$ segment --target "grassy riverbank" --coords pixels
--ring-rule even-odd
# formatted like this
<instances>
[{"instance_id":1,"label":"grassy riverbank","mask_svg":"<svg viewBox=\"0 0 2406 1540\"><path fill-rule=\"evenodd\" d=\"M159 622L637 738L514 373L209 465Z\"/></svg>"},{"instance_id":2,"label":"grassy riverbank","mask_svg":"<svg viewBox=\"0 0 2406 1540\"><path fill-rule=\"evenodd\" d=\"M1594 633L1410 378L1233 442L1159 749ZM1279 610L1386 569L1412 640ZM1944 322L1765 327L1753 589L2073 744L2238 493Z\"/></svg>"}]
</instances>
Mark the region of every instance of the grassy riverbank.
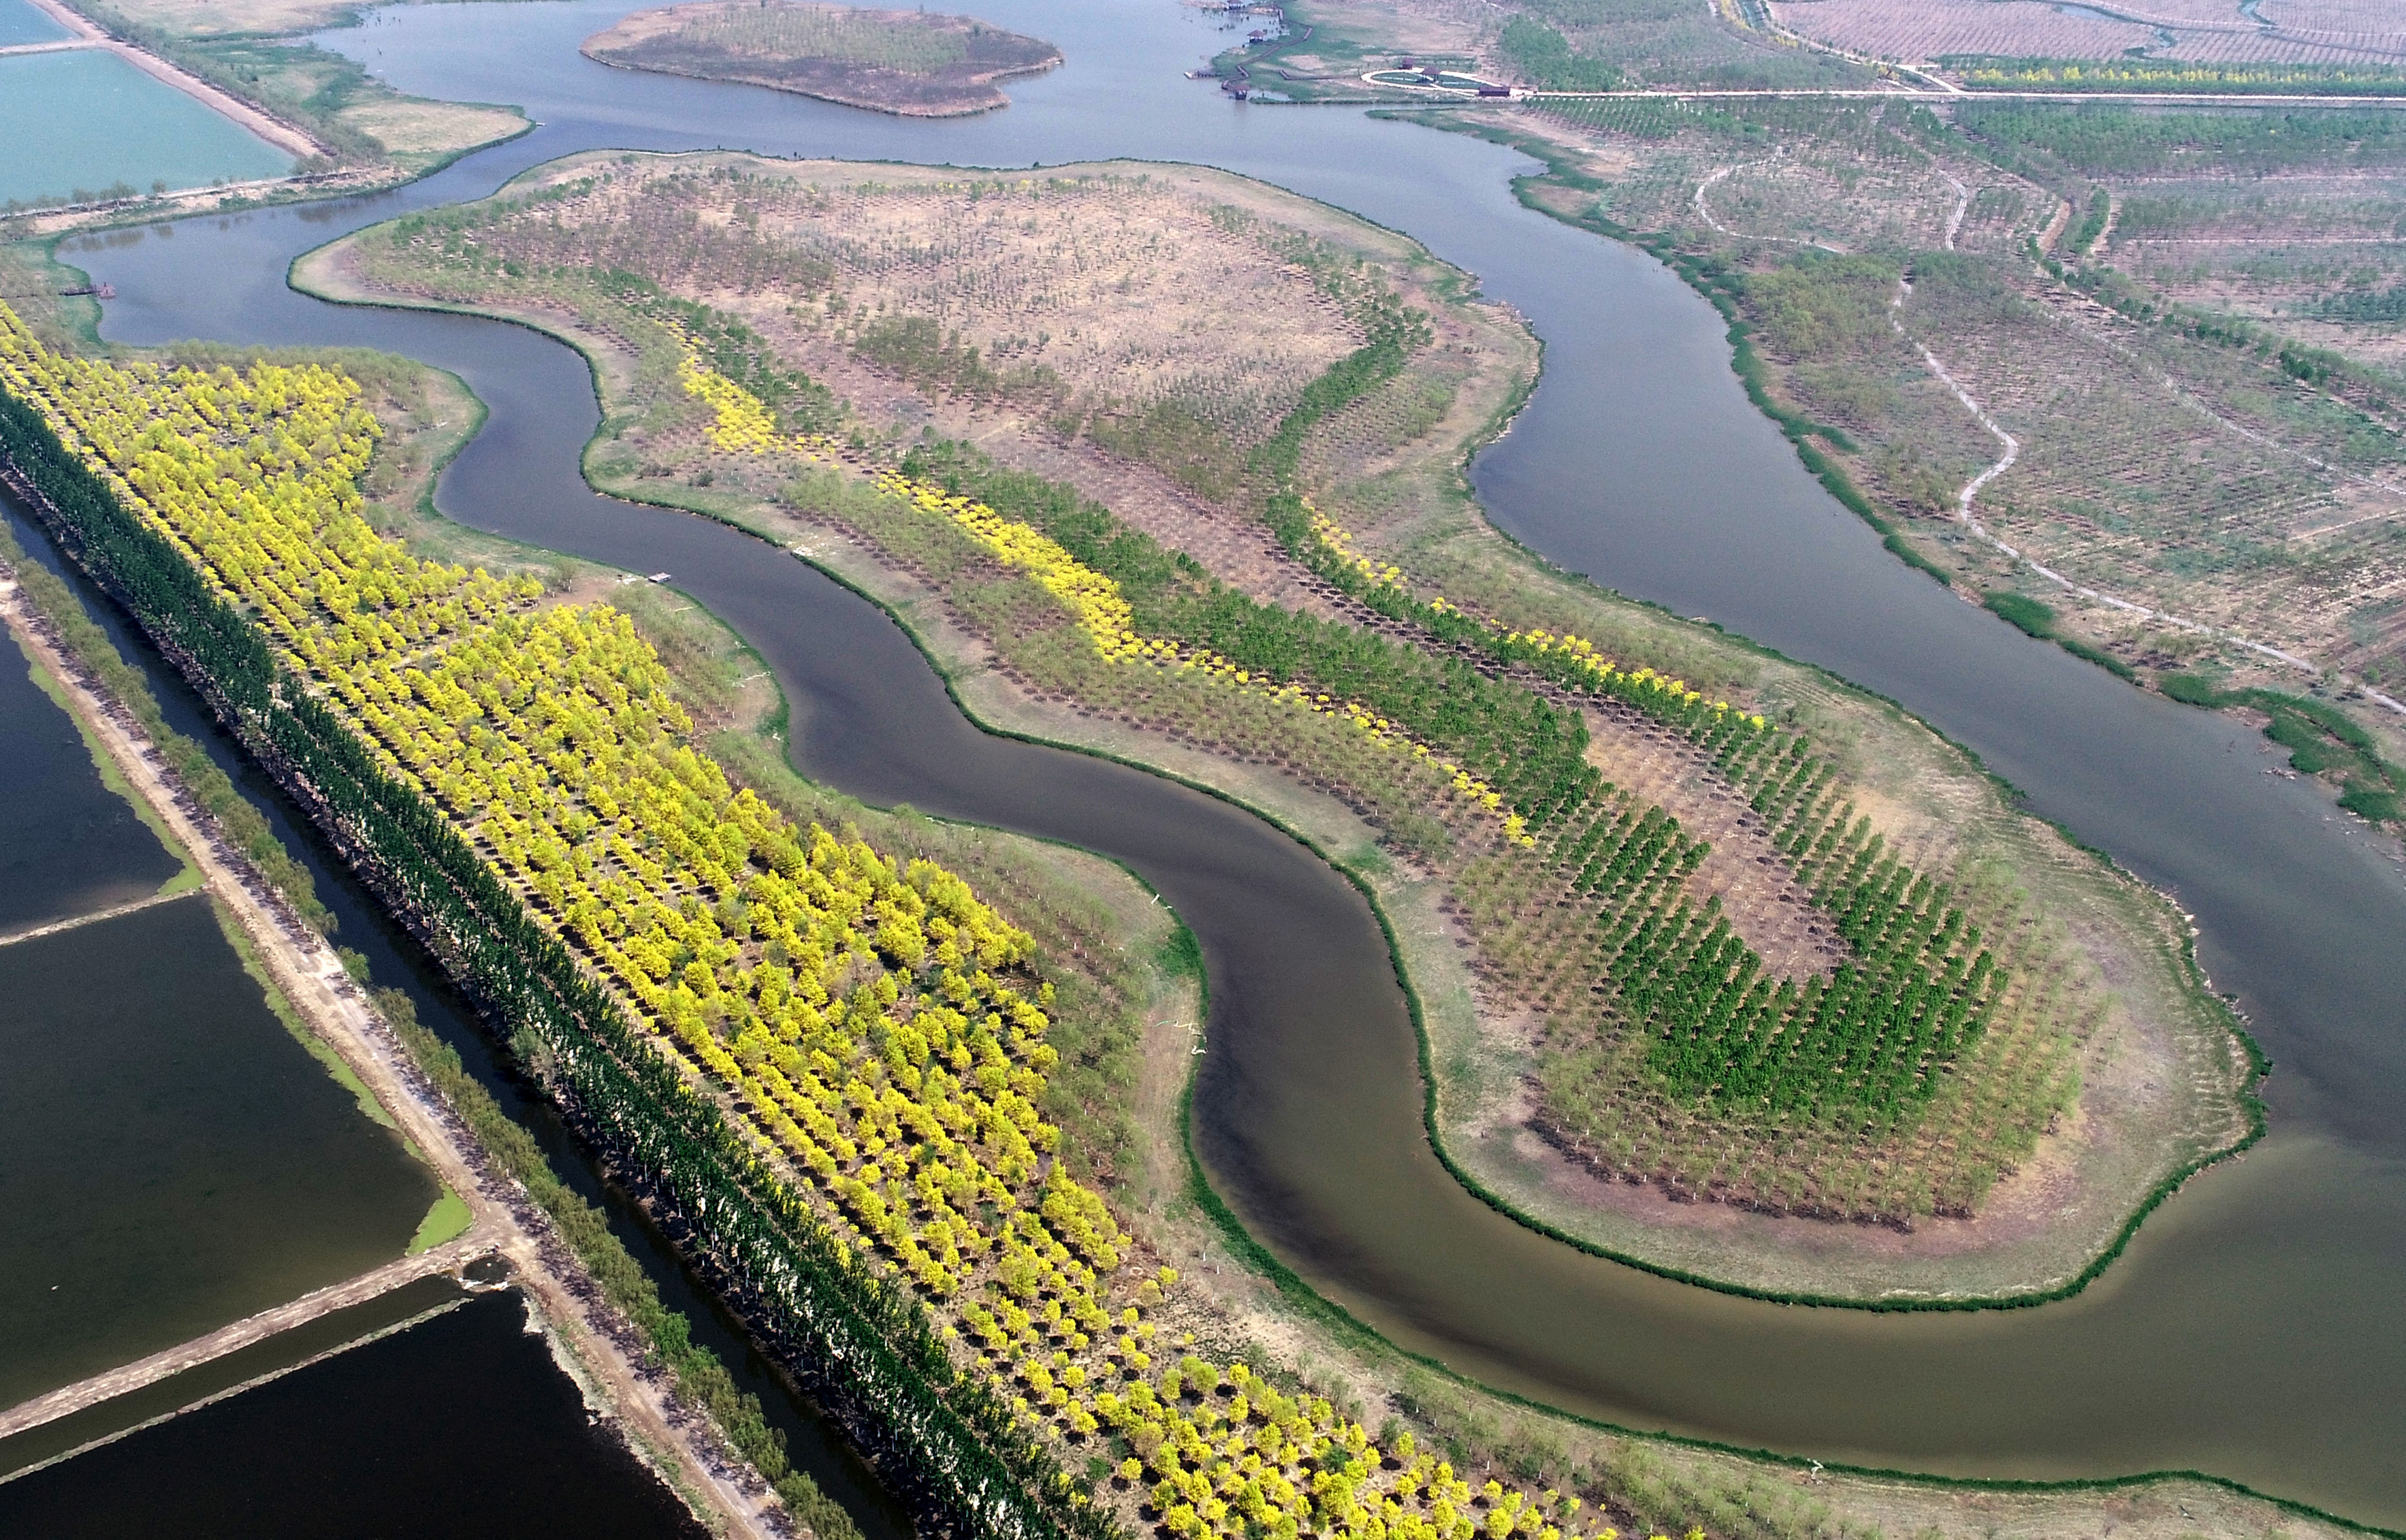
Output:
<instances>
[{"instance_id":1,"label":"grassy riverbank","mask_svg":"<svg viewBox=\"0 0 2406 1540\"><path fill-rule=\"evenodd\" d=\"M1931 1519L1951 1510L1959 1496L1945 1486L1883 1483L1783 1491L1794 1477L1737 1457L1653 1445L1460 1392L1439 1380L1409 1378L1410 1365L1369 1343L1366 1362L1377 1376L1358 1380L1305 1363L1299 1390L1316 1389L1336 1404L1372 1417L1377 1397L1397 1410L1398 1427L1418 1426L1472 1469L1522 1480L1553 1479L1592 1494L1619 1521L1677 1528L1701 1517L1732 1533L1830 1534L1861 1533L1865 1523L1887 1522L1909 1529L1916 1512ZM2148 1517L2189 1509L2261 1515L2268 1509L2192 1484L2151 1483L2137 1494L2114 1497L2119 1511ZM1182 1208L1184 1166L1173 1139L1148 1133L1145 1160L1154 1191L1167 1194L1171 1219L1204 1224L1199 1215ZM1153 1063L1143 1105L1151 1130L1175 1124L1151 1109L1177 1098L1160 1094L1182 1081L1183 1038L1176 1037ZM1327 1320L1324 1307L1298 1322L1267 1296L1261 1297L1274 1361L1294 1364L1295 1332L1311 1317ZM1170 1316L1210 1349L1231 1342L1224 1319L1182 1304ZM2063 1514L2062 1504L2090 1500L2042 1494L2001 1500L2019 1512ZM1860 1520L1833 1514L1829 1498L1875 1505L1884 1518ZM662 655L673 658L708 650L662 629ZM723 644L716 673L732 684L741 653L731 641ZM1366 1344L1349 1334L1325 1344L1351 1363ZM1163 976L1179 977L1176 948L1161 950ZM1226 1286L1240 1303L1254 1286L1233 1275ZM706 712L714 692L686 685L690 698ZM706 679L708 671L680 669L683 679ZM573 590L578 578L563 571L561 592ZM1175 1163L1165 1173L1158 1157L1166 1149ZM1151 1244L1177 1243L1174 1230ZM1148 903L1135 912L1159 914ZM1193 1231L1209 1244L1210 1231Z\"/></svg>"},{"instance_id":2,"label":"grassy riverbank","mask_svg":"<svg viewBox=\"0 0 2406 1540\"><path fill-rule=\"evenodd\" d=\"M1990 1529L2048 1534L2103 1519L2145 1536L2254 1535L2276 1524L2301 1537L2356 1532L2199 1478L2171 1477L2051 1490L1990 1487L1816 1471L1806 1463L1626 1434L1487 1392L1396 1349L1312 1293L1234 1228L1200 1180L1184 1131L1184 1099L1195 1061L1183 1024L1203 1017L1198 982L1162 911L1119 869L1074 851L867 809L797 779L784 762L783 707L743 640L705 611L647 586L622 587L579 562L510 545L433 517L419 517L404 527L413 545L435 557L543 573L566 595L603 590L627 606L675 671L682 699L713 730L713 750L745 781L797 812L855 820L874 841L906 842L995 882L991 861L1016 849L1029 865L1011 883L1046 905L1083 907L1102 928L1090 954L1118 950L1143 979L1142 1038L1113 1050L1077 1135L1091 1147L1111 1149L1102 1190L1158 1254L1197 1260L1181 1270L1203 1297L1182 1321L1200 1342L1301 1366L1302 1385L1445 1450L1466 1473L1555 1482L1591 1494L1632 1532L1676 1533L1698 1523L1711 1535L1766 1540L1841 1540L1951 1533L1967 1511ZM896 575L856 545L813 537L813 559L893 612L950 671L966 708L989 722L1017 721L1056 740L1074 735L1101 751L1145 748L1140 737L1058 710L1040 715L975 664L981 643L946 619L939 594ZM1196 751L1166 767L1199 784L1217 785L1356 856L1348 869L1379 868L1375 830L1326 798L1307 795L1267 770L1237 782L1225 762ZM1391 882L1377 890L1388 912L1409 911L1409 888Z\"/></svg>"}]
</instances>

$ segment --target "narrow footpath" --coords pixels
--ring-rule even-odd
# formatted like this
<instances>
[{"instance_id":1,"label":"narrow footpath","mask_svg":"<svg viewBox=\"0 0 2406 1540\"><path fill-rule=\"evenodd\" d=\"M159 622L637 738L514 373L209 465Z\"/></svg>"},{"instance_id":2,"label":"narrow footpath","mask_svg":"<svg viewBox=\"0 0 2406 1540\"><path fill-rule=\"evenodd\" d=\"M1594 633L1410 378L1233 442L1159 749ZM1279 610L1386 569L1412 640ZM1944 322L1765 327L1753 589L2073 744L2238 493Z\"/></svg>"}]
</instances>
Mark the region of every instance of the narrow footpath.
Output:
<instances>
[{"instance_id":1,"label":"narrow footpath","mask_svg":"<svg viewBox=\"0 0 2406 1540\"><path fill-rule=\"evenodd\" d=\"M331 942L301 923L278 895L224 840L214 820L184 791L130 713L104 695L30 603L8 565L0 561L0 619L64 689L69 705L202 871L205 890L234 917L285 997L365 1085L448 1189L462 1198L474 1215L470 1229L454 1240L128 1365L0 1411L0 1437L21 1433L484 1254L503 1256L594 1398L623 1423L628 1441L724 1534L769 1540L800 1533L764 1482L729 1453L709 1420L673 1401L668 1375L644 1362L636 1335L514 1181L493 1170L475 1140L409 1061L395 1035L344 968Z\"/></svg>"}]
</instances>

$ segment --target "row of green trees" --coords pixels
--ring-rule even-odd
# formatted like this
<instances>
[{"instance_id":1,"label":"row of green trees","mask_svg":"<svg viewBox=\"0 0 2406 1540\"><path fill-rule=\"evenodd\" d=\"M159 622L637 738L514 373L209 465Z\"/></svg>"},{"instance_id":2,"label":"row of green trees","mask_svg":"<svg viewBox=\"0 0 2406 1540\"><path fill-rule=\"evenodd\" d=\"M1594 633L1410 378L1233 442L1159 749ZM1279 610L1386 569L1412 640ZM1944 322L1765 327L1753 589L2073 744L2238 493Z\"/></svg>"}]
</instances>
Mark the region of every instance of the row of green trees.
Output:
<instances>
[{"instance_id":1,"label":"row of green trees","mask_svg":"<svg viewBox=\"0 0 2406 1540\"><path fill-rule=\"evenodd\" d=\"M163 539L141 524L23 403L0 395L0 445L70 550L196 685L223 720L313 815L389 906L444 964L620 1176L692 1227L688 1249L761 1337L844 1422L896 1491L929 1514L1006 1540L1117 1540L1118 1527L979 1378L958 1374L918 1302L855 1264L755 1155L715 1106L652 1049L609 992L587 975L431 803L386 773L363 742L277 667L262 639Z\"/></svg>"},{"instance_id":2,"label":"row of green trees","mask_svg":"<svg viewBox=\"0 0 2406 1540\"><path fill-rule=\"evenodd\" d=\"M916 447L904 461L903 473L981 501L1009 518L1029 524L1120 586L1138 632L1211 649L1250 671L1359 702L1451 755L1522 812L1582 801L1602 784L1586 761L1587 731L1578 712L1563 710L1523 685L1491 677L1462 657L1427 652L1343 622L1324 620L1260 602L1216 579L1189 556L1164 546L1066 484L998 466L966 444L940 443Z\"/></svg>"}]
</instances>

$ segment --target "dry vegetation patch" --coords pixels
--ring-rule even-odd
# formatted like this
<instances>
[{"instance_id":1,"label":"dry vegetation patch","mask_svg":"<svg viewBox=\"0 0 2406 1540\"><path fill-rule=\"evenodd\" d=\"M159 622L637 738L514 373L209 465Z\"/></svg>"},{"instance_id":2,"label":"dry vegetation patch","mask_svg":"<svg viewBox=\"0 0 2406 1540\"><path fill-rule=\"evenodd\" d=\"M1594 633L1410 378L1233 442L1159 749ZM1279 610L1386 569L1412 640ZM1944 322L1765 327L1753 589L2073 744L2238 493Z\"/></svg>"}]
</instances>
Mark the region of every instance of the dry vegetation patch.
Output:
<instances>
[{"instance_id":1,"label":"dry vegetation patch","mask_svg":"<svg viewBox=\"0 0 2406 1540\"><path fill-rule=\"evenodd\" d=\"M918 11L863 9L845 6L747 0L706 0L631 14L586 40L581 50L602 64L760 85L847 105L914 117L964 116L1009 105L996 81L1040 73L1062 62L1054 46L968 18Z\"/></svg>"}]
</instances>

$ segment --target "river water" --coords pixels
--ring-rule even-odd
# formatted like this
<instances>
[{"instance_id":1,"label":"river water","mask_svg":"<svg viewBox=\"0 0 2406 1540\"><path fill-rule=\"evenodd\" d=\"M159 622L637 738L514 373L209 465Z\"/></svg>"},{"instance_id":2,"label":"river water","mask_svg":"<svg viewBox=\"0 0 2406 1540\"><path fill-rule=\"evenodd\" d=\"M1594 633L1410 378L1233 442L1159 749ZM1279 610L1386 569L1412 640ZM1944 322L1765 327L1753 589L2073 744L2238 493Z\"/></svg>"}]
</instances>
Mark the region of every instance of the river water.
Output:
<instances>
[{"instance_id":1,"label":"river water","mask_svg":"<svg viewBox=\"0 0 2406 1540\"><path fill-rule=\"evenodd\" d=\"M2195 1467L2378 1523L2406 1519L2406 1142L2394 1113L2406 1084L2406 900L2395 868L2311 786L2272 779L2244 728L2147 697L1997 622L1900 565L1813 484L1735 386L1714 313L1649 259L1520 209L1507 185L1525 159L1477 142L1336 111L1235 106L1175 75L1224 38L1168 0L1005 0L981 14L1063 44L1069 66L1016 87L1007 112L947 124L884 119L755 90L605 70L576 56L574 43L631 6L573 3L403 9L324 38L408 92L525 105L540 129L389 197L108 235L61 253L119 289L104 331L132 344L191 336L388 346L459 371L494 410L487 431L444 478L441 505L467 523L640 571L665 570L759 648L793 701L797 764L861 796L1064 837L1125 858L1162 888L1203 940L1216 1007L1196 1113L1210 1177L1260 1236L1319 1287L1393 1336L1482 1379L1616 1421L1878 1465L2047 1479ZM325 307L283 288L286 262L323 239L409 208L480 195L523 166L592 146L711 148L1004 166L1118 156L1204 161L1261 177L1408 231L1520 307L1548 342L1547 378L1512 434L1479 459L1474 479L1496 521L1565 566L1831 668L1894 698L1978 752L2046 814L2175 894L2199 917L2204 963L2252 1014L2275 1060L2273 1137L2168 1203L2107 1277L2077 1300L2030 1311L1908 1318L1772 1307L1677 1286L1547 1243L1467 1198L1437 1167L1422 1138L1410 1031L1368 913L1335 875L1250 817L1134 771L975 733L892 624L831 583L731 530L592 496L574 472L596 416L582 362L531 332L461 318Z\"/></svg>"}]
</instances>

